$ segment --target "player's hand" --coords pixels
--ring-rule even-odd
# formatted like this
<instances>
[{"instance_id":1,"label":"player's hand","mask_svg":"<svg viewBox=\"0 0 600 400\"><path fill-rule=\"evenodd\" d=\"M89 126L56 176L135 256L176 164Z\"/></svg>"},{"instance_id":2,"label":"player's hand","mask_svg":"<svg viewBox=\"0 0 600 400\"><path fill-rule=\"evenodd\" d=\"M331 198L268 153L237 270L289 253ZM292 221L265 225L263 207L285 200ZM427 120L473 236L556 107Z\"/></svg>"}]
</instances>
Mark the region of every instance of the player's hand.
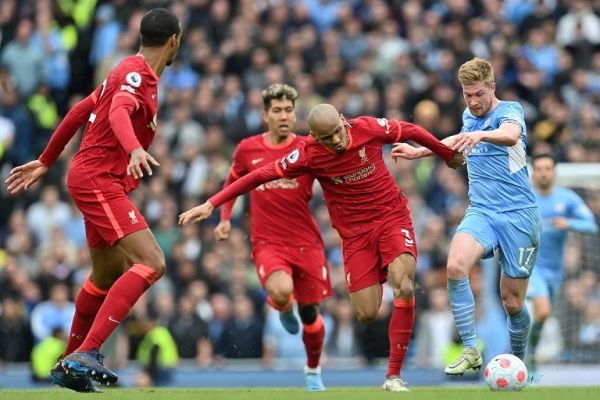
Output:
<instances>
[{"instance_id":1,"label":"player's hand","mask_svg":"<svg viewBox=\"0 0 600 400\"><path fill-rule=\"evenodd\" d=\"M397 158L401 158L411 160L417 159L417 158L421 157L421 151L417 148L413 146L406 143L395 143L393 149L392 147L391 154L392 157L396 162Z\"/></svg>"},{"instance_id":2,"label":"player's hand","mask_svg":"<svg viewBox=\"0 0 600 400\"><path fill-rule=\"evenodd\" d=\"M211 203L207 201L201 205L193 208L180 214L179 219L179 225L185 225L189 223L194 223L199 222L206 219L211 216L214 209Z\"/></svg>"},{"instance_id":3,"label":"player's hand","mask_svg":"<svg viewBox=\"0 0 600 400\"><path fill-rule=\"evenodd\" d=\"M153 173L150 164L157 167L161 165L152 157L152 156L140 147L137 147L131 151L130 156L130 160L127 169L127 175L131 175L136 179L141 179L144 175L144 171L146 171L150 177Z\"/></svg>"},{"instance_id":4,"label":"player's hand","mask_svg":"<svg viewBox=\"0 0 600 400\"><path fill-rule=\"evenodd\" d=\"M461 133L456 135L456 139L455 143L451 148L456 151L461 152L465 152L467 155L481 140L481 135L475 132L469 133Z\"/></svg>"},{"instance_id":5,"label":"player's hand","mask_svg":"<svg viewBox=\"0 0 600 400\"><path fill-rule=\"evenodd\" d=\"M10 194L15 194L22 190L26 190L43 176L48 171L48 167L38 160L34 160L22 165L16 167L11 170L8 177L5 181L5 183L7 190Z\"/></svg>"},{"instance_id":6,"label":"player's hand","mask_svg":"<svg viewBox=\"0 0 600 400\"><path fill-rule=\"evenodd\" d=\"M569 223L567 219L562 217L557 217L553 219L552 220L552 224L554 227L555 228L559 230L567 230L569 227Z\"/></svg>"},{"instance_id":7,"label":"player's hand","mask_svg":"<svg viewBox=\"0 0 600 400\"><path fill-rule=\"evenodd\" d=\"M231 222L228 220L223 220L215 227L214 232L215 238L217 241L221 241L227 239L230 233L231 229Z\"/></svg>"},{"instance_id":8,"label":"player's hand","mask_svg":"<svg viewBox=\"0 0 600 400\"><path fill-rule=\"evenodd\" d=\"M453 157L447 161L446 160L446 165L450 168L455 169L462 166L466 164L466 160L463 154L463 153L455 151Z\"/></svg>"}]
</instances>

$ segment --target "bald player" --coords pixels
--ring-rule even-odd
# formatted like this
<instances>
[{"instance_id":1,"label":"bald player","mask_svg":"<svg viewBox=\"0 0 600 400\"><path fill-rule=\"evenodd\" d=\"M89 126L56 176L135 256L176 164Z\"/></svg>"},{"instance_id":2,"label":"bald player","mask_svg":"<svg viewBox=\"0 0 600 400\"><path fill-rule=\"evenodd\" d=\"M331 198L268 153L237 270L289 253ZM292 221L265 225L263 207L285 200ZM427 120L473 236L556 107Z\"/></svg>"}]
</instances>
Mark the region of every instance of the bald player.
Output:
<instances>
[{"instance_id":1,"label":"bald player","mask_svg":"<svg viewBox=\"0 0 600 400\"><path fill-rule=\"evenodd\" d=\"M406 197L395 183L383 159L382 146L396 142L412 140L428 148L445 160L449 167L456 168L464 163L463 157L441 143L427 130L411 123L383 118L361 117L346 121L331 104L319 104L310 111L308 118L310 135L286 156L253 171L222 190L203 204L181 214L179 221L182 225L201 221L209 217L215 208L265 182L282 178L292 179L304 175L312 175L320 182L333 226L342 237L346 283L355 316L363 323L374 323L382 301L382 284L389 280L394 292L394 306L389 327L390 357L383 390L396 392L409 391L399 375L413 329L414 313L414 280L417 252L414 234Z\"/></svg>"}]
</instances>

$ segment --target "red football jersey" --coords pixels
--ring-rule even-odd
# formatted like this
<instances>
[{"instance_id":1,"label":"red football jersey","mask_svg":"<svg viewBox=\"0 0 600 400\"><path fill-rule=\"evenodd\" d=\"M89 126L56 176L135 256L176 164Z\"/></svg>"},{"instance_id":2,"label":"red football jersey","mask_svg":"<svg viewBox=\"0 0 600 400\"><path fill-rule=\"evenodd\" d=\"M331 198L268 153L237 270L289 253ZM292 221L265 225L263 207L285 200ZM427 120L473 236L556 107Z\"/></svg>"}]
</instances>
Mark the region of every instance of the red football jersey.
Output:
<instances>
[{"instance_id":1,"label":"red football jersey","mask_svg":"<svg viewBox=\"0 0 600 400\"><path fill-rule=\"evenodd\" d=\"M137 187L140 181L126 175L130 155L122 148L109 123L109 111L114 97L121 96L130 96L136 104L136 109L130 117L132 126L137 139L143 148L147 150L155 135L158 103L157 94L159 78L140 53L123 59L109 74L101 86L94 91L96 102L85 129L81 145L70 166L68 181L69 186L81 188L101 188L117 185L129 191Z\"/></svg>"},{"instance_id":2,"label":"red football jersey","mask_svg":"<svg viewBox=\"0 0 600 400\"><path fill-rule=\"evenodd\" d=\"M308 204L312 196L313 177L308 175L289 178L284 178L264 183L259 186L250 193L251 198L250 209L252 220L251 234L253 245L264 243L274 243L297 247L309 245L323 246L323 242L317 225L310 211ZM303 137L291 135L286 142L279 145L270 144L266 133L246 138L240 142L234 153L230 174L236 179L286 156L303 141Z\"/></svg>"},{"instance_id":3,"label":"red football jersey","mask_svg":"<svg viewBox=\"0 0 600 400\"><path fill-rule=\"evenodd\" d=\"M390 144L400 140L401 130L398 121L383 118L361 117L347 121L349 142L344 153L340 154L335 153L316 141L311 137L303 141L298 148L277 163L281 175L290 179L305 174L314 175L322 186L333 227L344 237L350 237L371 229L374 225L384 220L392 213L404 214L409 212L407 208L407 199L398 187L385 164L382 154L383 144Z\"/></svg>"}]
</instances>

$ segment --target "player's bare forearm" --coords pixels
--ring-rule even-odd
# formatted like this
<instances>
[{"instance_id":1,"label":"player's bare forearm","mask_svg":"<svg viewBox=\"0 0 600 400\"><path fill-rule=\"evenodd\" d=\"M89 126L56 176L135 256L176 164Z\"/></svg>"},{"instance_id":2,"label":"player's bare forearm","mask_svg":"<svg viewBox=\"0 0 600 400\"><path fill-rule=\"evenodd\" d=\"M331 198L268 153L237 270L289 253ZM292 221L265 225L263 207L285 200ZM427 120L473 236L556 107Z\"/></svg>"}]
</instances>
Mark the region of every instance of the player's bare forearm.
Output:
<instances>
[{"instance_id":1,"label":"player's bare forearm","mask_svg":"<svg viewBox=\"0 0 600 400\"><path fill-rule=\"evenodd\" d=\"M403 121L400 121L401 133L400 139L404 141L413 141L423 146L446 161L447 163L454 155L452 149L447 146L442 142L441 142L430 132L426 129L418 125ZM420 150L419 156L425 156L429 154L424 150Z\"/></svg>"},{"instance_id":2,"label":"player's bare forearm","mask_svg":"<svg viewBox=\"0 0 600 400\"><path fill-rule=\"evenodd\" d=\"M441 142L445 145L450 148L454 148L453 147L457 140L457 135L452 135L441 140ZM418 149L420 153L418 158L433 156L436 154L433 151L426 147L420 147Z\"/></svg>"},{"instance_id":3,"label":"player's bare forearm","mask_svg":"<svg viewBox=\"0 0 600 400\"><path fill-rule=\"evenodd\" d=\"M210 203L216 207L218 207L227 202L238 197L238 196L249 192L261 184L281 177L278 172L275 166L275 163L270 163L258 169L257 169L235 181L213 196L209 199Z\"/></svg>"},{"instance_id":4,"label":"player's bare forearm","mask_svg":"<svg viewBox=\"0 0 600 400\"><path fill-rule=\"evenodd\" d=\"M490 131L481 131L477 132L481 135L481 141L498 145L503 146L513 146L517 143L520 136L522 132L520 125L515 122L506 122L501 125L497 129Z\"/></svg>"},{"instance_id":5,"label":"player's bare forearm","mask_svg":"<svg viewBox=\"0 0 600 400\"><path fill-rule=\"evenodd\" d=\"M423 147L419 148L413 146L407 143L395 143L391 151L391 155L393 159L401 158L411 160L417 159L423 157L422 152L423 154L423 149L429 150Z\"/></svg>"}]
</instances>

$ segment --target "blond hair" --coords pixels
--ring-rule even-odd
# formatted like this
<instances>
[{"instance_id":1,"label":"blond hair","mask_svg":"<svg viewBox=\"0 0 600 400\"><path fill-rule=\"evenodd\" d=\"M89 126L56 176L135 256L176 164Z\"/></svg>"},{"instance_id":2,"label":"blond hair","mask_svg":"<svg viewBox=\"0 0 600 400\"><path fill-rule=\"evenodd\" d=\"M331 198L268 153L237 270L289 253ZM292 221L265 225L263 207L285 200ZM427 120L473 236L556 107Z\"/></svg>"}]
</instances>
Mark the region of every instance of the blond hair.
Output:
<instances>
[{"instance_id":1,"label":"blond hair","mask_svg":"<svg viewBox=\"0 0 600 400\"><path fill-rule=\"evenodd\" d=\"M279 83L275 83L267 87L262 93L262 97L265 111L269 111L272 99L285 100L290 100L294 106L298 97L298 93L296 89L290 85Z\"/></svg>"},{"instance_id":2,"label":"blond hair","mask_svg":"<svg viewBox=\"0 0 600 400\"><path fill-rule=\"evenodd\" d=\"M482 58L475 57L461 65L458 72L458 78L462 86L468 86L482 82L487 86L491 86L494 82L494 73L492 65L490 62Z\"/></svg>"}]
</instances>

